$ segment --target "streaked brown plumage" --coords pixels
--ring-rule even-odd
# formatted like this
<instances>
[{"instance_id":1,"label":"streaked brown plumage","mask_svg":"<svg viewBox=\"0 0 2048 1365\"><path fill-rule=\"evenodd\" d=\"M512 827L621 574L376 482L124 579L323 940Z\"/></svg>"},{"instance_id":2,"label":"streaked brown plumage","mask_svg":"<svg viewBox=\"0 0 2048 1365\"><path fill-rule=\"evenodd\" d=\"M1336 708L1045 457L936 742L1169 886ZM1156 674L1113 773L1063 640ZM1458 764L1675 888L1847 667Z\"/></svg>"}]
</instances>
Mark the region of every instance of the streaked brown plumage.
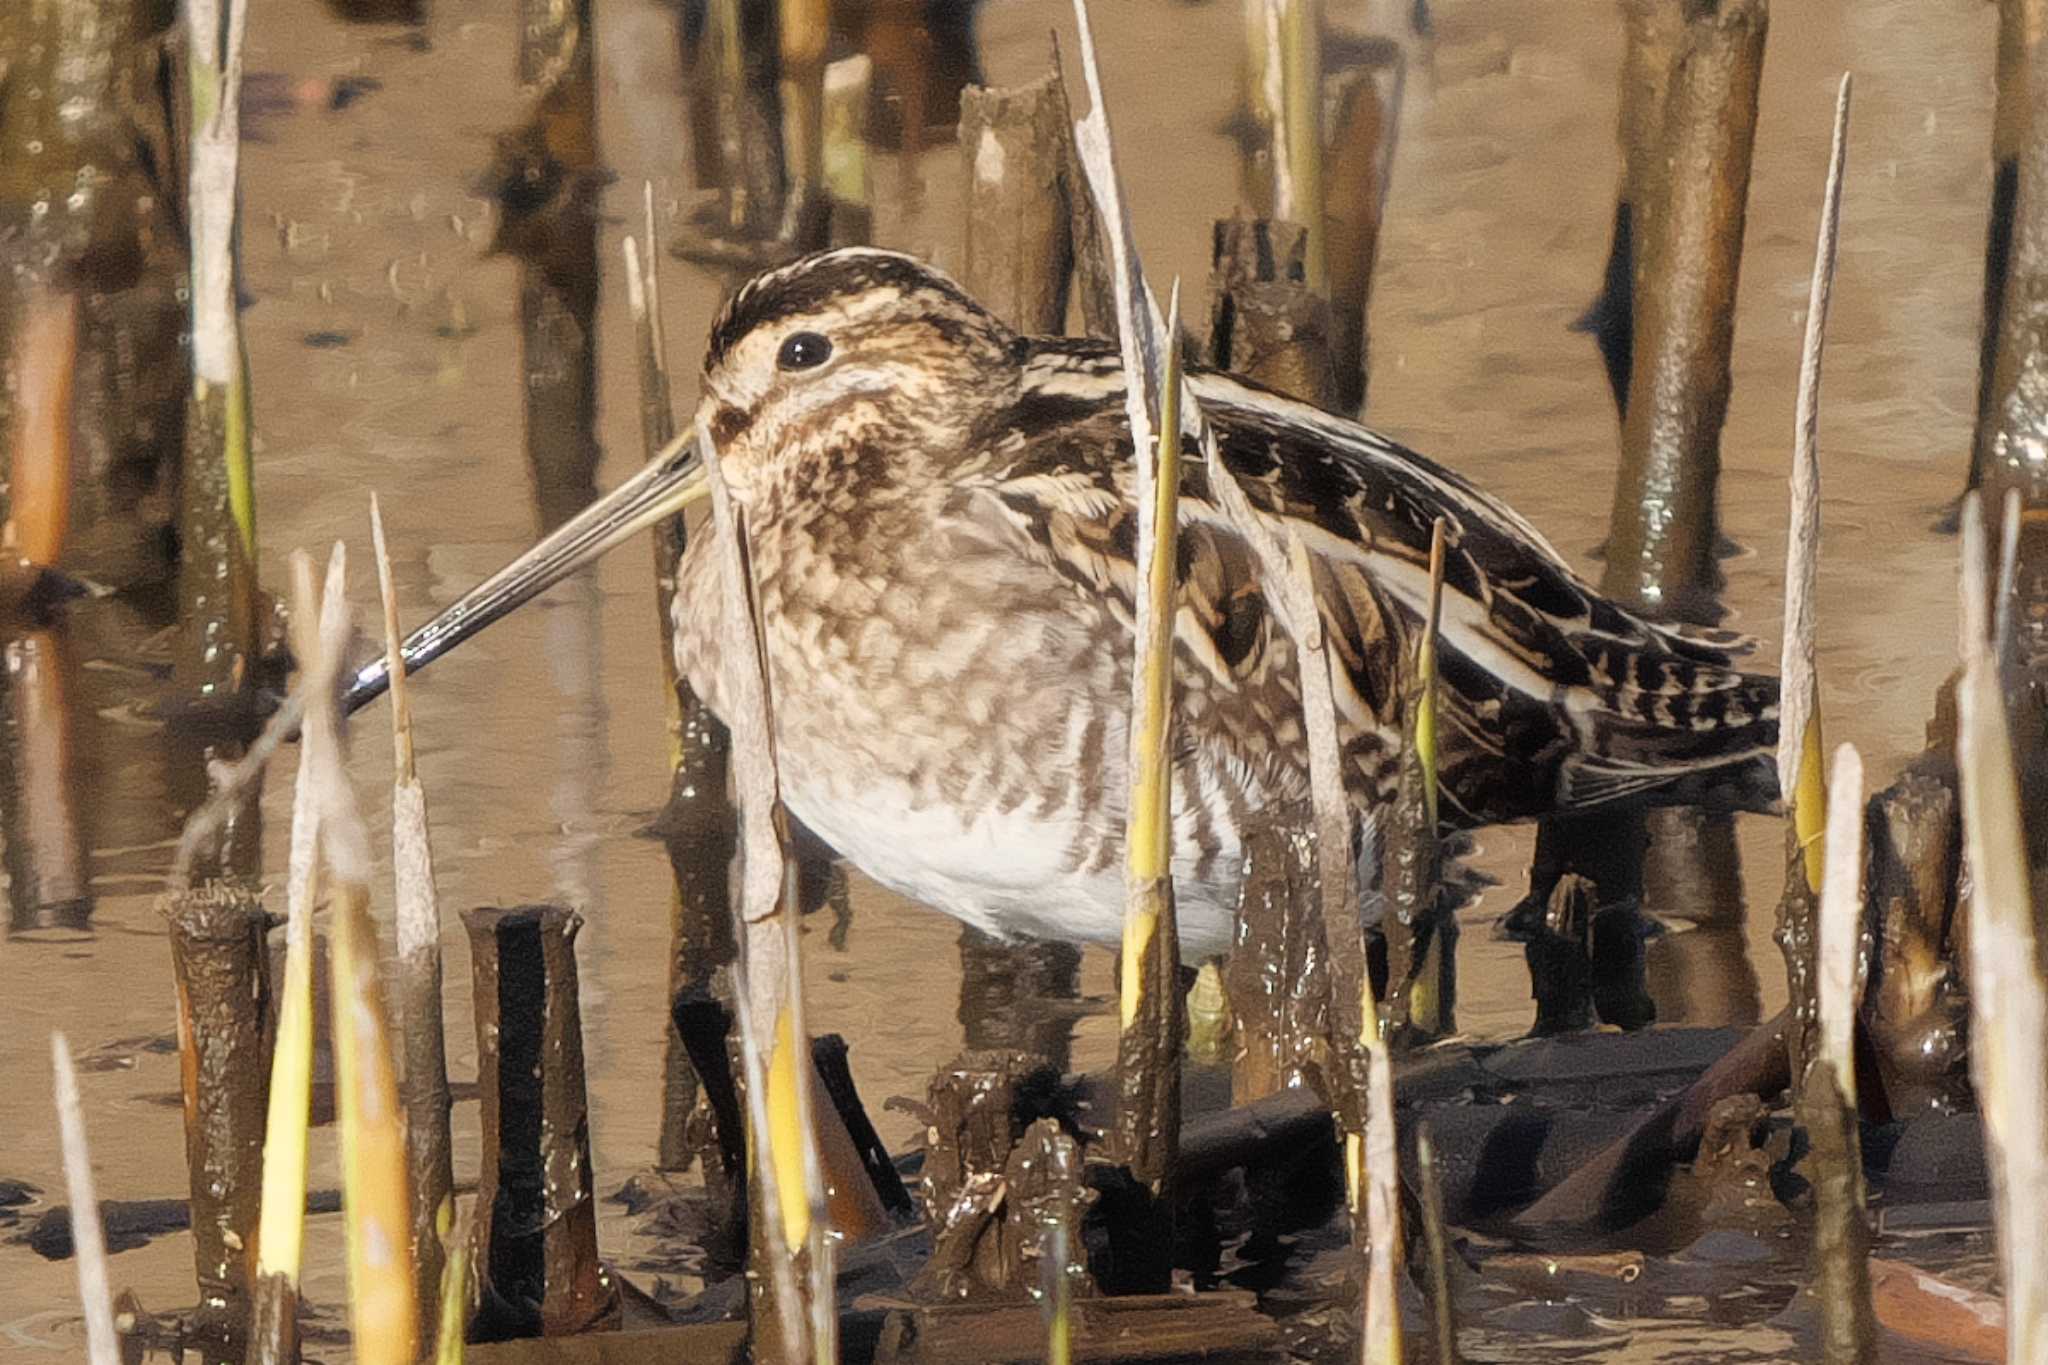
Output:
<instances>
[{"instance_id":1,"label":"streaked brown plumage","mask_svg":"<svg viewBox=\"0 0 2048 1365\"><path fill-rule=\"evenodd\" d=\"M722 467L747 524L771 670L784 794L793 813L875 879L994 932L1114 941L1118 930L1136 517L1120 365L1106 344L1016 336L936 271L895 253L854 249L807 258L754 280L735 296L711 332L703 382ZM1192 376L1225 458L1261 513L1289 522L1309 544L1323 616L1341 661L1336 698L1355 808L1368 822L1392 785L1398 676L1418 624L1432 521L1447 519L1441 772L1446 822L1467 827L1622 799L1710 799L1757 806L1775 800L1776 680L1735 672L1725 641L1648 623L1597 596L1522 518L1458 477L1355 425L1220 373ZM1182 481L1182 602L1177 624L1176 880L1185 949L1192 958L1228 946L1245 824L1258 808L1305 797L1308 778L1291 646L1267 607L1248 552L1214 508L1203 463L1191 460ZM676 601L679 664L715 711L725 690L713 652L716 558L696 542Z\"/></svg>"}]
</instances>

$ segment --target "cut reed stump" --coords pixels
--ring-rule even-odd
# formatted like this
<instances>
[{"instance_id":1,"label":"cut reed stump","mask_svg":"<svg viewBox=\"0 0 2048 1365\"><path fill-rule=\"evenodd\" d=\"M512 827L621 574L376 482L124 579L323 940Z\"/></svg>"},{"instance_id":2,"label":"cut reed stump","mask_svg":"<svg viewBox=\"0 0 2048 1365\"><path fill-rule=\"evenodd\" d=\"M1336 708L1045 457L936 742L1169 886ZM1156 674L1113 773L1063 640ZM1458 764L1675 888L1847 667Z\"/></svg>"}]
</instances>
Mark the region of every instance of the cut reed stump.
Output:
<instances>
[{"instance_id":1,"label":"cut reed stump","mask_svg":"<svg viewBox=\"0 0 2048 1365\"><path fill-rule=\"evenodd\" d=\"M240 1337L250 1310L251 1264L260 1207L271 1041L266 1032L270 986L265 938L269 922L255 893L221 882L170 896L166 905L177 984L178 1026L194 1256L200 1293L194 1324L205 1335Z\"/></svg>"},{"instance_id":2,"label":"cut reed stump","mask_svg":"<svg viewBox=\"0 0 2048 1365\"><path fill-rule=\"evenodd\" d=\"M478 909L463 915L471 943L483 1137L475 1232L476 1264L481 1300L470 1336L481 1341L540 1335L556 1336L618 1326L620 1293L599 1261L574 940L581 918L558 905Z\"/></svg>"},{"instance_id":3,"label":"cut reed stump","mask_svg":"<svg viewBox=\"0 0 2048 1365\"><path fill-rule=\"evenodd\" d=\"M452 1146L442 993L441 918L431 850L425 792L417 773L396 593L378 502L372 495L371 512L389 676L394 758L392 803L395 916L397 940L396 980L403 1060L399 1095L406 1114L407 1171L411 1182L410 1246L415 1274L415 1302L433 1304L442 1278L441 1224L452 1217Z\"/></svg>"},{"instance_id":4,"label":"cut reed stump","mask_svg":"<svg viewBox=\"0 0 2048 1365\"><path fill-rule=\"evenodd\" d=\"M962 281L970 293L1018 331L1028 335L1053 335L1064 331L1073 266L1072 211L1068 203L1067 103L1055 72L1015 89L995 90L971 87L962 93L959 144L968 187Z\"/></svg>"},{"instance_id":5,"label":"cut reed stump","mask_svg":"<svg viewBox=\"0 0 2048 1365\"><path fill-rule=\"evenodd\" d=\"M1213 231L1210 288L1209 354L1212 364L1243 374L1317 406L1334 410L1341 399L1332 357L1332 305L1307 282L1308 231L1299 224L1238 218L1216 221Z\"/></svg>"}]
</instances>

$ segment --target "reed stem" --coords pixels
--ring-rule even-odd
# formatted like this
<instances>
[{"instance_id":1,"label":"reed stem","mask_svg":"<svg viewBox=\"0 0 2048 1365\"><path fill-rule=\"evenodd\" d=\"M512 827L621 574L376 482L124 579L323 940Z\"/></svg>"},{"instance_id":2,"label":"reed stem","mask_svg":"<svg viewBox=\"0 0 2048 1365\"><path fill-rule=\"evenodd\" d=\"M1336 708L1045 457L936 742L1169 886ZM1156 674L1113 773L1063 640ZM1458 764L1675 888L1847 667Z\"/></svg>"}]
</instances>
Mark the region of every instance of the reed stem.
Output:
<instances>
[{"instance_id":1,"label":"reed stem","mask_svg":"<svg viewBox=\"0 0 2048 1365\"><path fill-rule=\"evenodd\" d=\"M104 1231L96 1198L75 1066L67 1039L61 1031L51 1035L55 1092L81 1304L86 1329L88 1365L118 1365L122 1357L115 1326Z\"/></svg>"}]
</instances>

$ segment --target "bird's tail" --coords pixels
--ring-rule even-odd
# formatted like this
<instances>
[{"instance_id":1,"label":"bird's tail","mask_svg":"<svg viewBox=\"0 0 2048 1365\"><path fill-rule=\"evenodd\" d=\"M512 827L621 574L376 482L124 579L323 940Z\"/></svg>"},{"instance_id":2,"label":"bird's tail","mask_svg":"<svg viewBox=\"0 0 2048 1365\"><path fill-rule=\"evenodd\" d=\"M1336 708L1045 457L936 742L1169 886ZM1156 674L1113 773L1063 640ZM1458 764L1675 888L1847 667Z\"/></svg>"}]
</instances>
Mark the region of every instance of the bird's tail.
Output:
<instances>
[{"instance_id":1,"label":"bird's tail","mask_svg":"<svg viewBox=\"0 0 2048 1365\"><path fill-rule=\"evenodd\" d=\"M1560 801L1568 808L1581 809L1628 801L1771 813L1779 809L1780 795L1776 769L1780 685L1775 677L1705 669L1694 689L1650 698L1639 709L1596 716L1596 742L1567 762L1561 777Z\"/></svg>"}]
</instances>

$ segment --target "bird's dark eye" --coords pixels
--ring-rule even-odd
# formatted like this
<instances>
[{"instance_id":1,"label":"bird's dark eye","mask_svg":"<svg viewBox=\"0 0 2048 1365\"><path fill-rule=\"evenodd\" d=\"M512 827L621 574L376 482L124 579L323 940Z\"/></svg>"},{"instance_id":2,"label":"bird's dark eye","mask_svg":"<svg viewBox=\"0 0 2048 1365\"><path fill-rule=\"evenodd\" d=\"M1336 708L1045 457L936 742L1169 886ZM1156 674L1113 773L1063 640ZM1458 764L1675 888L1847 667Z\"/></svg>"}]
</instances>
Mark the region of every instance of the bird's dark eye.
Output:
<instances>
[{"instance_id":1,"label":"bird's dark eye","mask_svg":"<svg viewBox=\"0 0 2048 1365\"><path fill-rule=\"evenodd\" d=\"M786 371L795 371L813 368L825 362L832 353L831 341L816 332L797 332L784 339L777 356L777 367Z\"/></svg>"}]
</instances>

